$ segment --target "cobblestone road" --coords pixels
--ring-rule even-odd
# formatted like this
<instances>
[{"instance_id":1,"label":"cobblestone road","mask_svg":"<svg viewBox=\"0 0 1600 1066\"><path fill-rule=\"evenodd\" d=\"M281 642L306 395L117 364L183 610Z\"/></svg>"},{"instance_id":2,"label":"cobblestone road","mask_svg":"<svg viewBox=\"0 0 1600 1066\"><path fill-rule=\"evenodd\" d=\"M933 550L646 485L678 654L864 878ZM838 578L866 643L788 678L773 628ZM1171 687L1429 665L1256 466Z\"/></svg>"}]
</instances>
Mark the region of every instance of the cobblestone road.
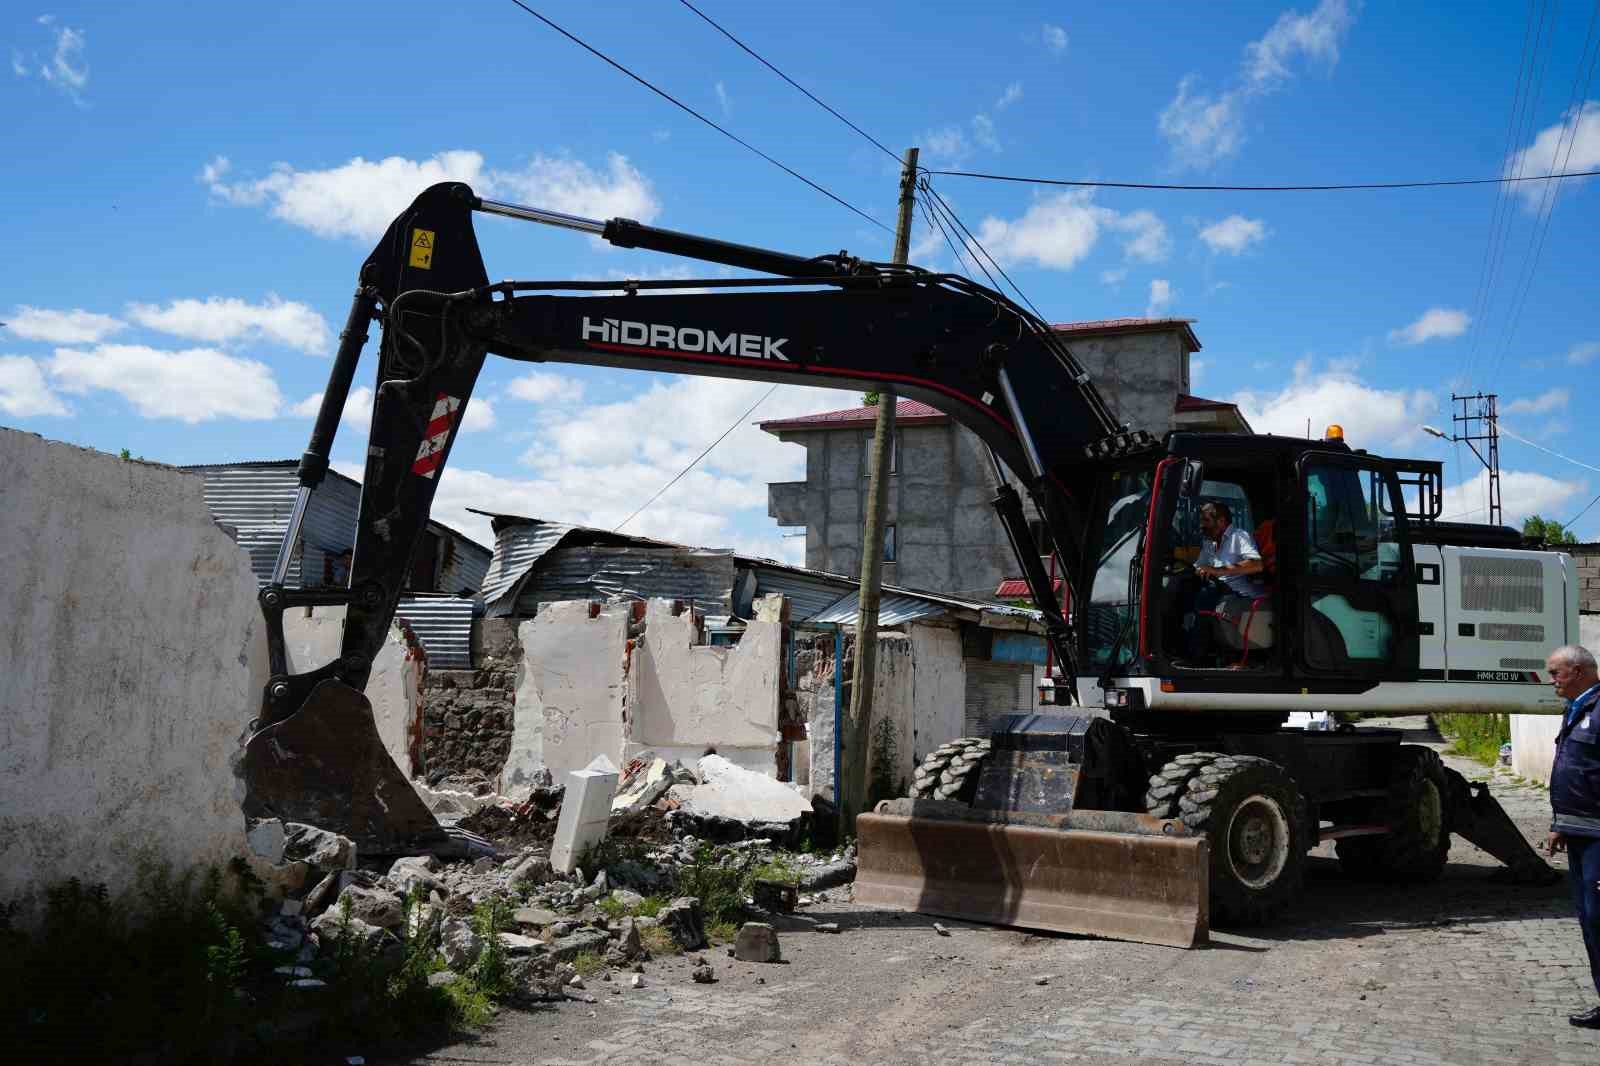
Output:
<instances>
[{"instance_id":1,"label":"cobblestone road","mask_svg":"<svg viewBox=\"0 0 1600 1066\"><path fill-rule=\"evenodd\" d=\"M691 984L684 959L651 963L644 990L591 981L600 1001L506 1015L482 1036L408 1061L533 1064L662 1063L1158 1063L1451 1064L1600 1064L1600 1034L1571 1028L1564 1017L1595 1000L1564 887L1511 887L1493 880L1494 860L1457 839L1444 877L1434 885L1403 891L1350 882L1323 849L1313 858L1304 901L1285 921L1249 935L1216 934L1209 950L1188 951L946 923L953 935L938 937L930 920L832 903L809 909L811 917L843 925L840 936L787 930L781 939L786 965L753 966L707 951L720 979L713 985ZM1541 838L1549 811L1543 790L1515 786L1502 773L1494 789L1527 835ZM1484 770L1452 759L1469 777Z\"/></svg>"}]
</instances>

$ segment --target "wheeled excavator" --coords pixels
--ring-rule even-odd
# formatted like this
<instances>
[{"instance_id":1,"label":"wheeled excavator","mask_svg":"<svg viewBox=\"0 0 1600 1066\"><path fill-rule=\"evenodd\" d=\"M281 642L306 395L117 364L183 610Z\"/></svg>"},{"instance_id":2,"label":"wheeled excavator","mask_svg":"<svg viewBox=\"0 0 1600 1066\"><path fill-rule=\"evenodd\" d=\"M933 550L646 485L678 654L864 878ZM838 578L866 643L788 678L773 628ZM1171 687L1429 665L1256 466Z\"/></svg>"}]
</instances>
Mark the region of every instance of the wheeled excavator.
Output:
<instances>
[{"instance_id":1,"label":"wheeled excavator","mask_svg":"<svg viewBox=\"0 0 1600 1066\"><path fill-rule=\"evenodd\" d=\"M1185 946L1204 942L1211 923L1264 921L1294 900L1310 848L1331 839L1346 870L1384 880L1417 881L1438 876L1455 832L1495 855L1523 880L1551 876L1492 796L1392 730L1288 728L1296 712L1559 712L1542 672L1544 651L1577 638L1577 578L1570 556L1526 549L1513 530L1442 522L1439 463L1385 458L1351 447L1333 430L1324 439L1172 432L1159 440L1119 423L1088 375L1048 324L997 292L957 275L833 254L804 257L613 219L605 222L483 198L463 183L431 186L393 221L364 263L299 476L300 485L271 582L261 590L272 672L243 755L246 815L316 824L352 837L364 854L448 853L464 843L440 827L382 747L364 690L487 355L852 389L882 384L941 409L981 438L994 462L996 512L1012 543L1060 674L1061 705L996 717L990 737L954 739L926 756L913 794L858 816L857 902L1000 923ZM488 281L473 226L474 212L521 219L762 275L667 281ZM347 588L306 590L284 584L309 498L327 471L330 451L372 322L382 327L356 537ZM1199 511L1219 504L1262 545L1261 590L1230 614L1196 610ZM305 674L287 671L282 612L306 605L345 606L340 657ZM1044 556L1060 560L1071 612L1056 596L1029 525L1024 496L1045 524ZM1194 625L1209 627L1212 655L1187 654Z\"/></svg>"}]
</instances>

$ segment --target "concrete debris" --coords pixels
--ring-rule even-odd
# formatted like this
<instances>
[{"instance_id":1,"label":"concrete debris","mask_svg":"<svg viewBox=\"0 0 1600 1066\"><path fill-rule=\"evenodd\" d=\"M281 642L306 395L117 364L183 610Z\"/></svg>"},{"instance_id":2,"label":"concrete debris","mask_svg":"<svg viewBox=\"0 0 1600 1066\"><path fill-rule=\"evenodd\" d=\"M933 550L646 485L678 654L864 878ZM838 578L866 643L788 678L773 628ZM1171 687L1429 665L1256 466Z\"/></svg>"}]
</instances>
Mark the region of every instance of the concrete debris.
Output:
<instances>
[{"instance_id":1,"label":"concrete debris","mask_svg":"<svg viewBox=\"0 0 1600 1066\"><path fill-rule=\"evenodd\" d=\"M280 865L284 862L283 854L286 835L283 821L277 819L257 819L249 824L246 834L246 842L251 852L260 858L274 865Z\"/></svg>"},{"instance_id":2,"label":"concrete debris","mask_svg":"<svg viewBox=\"0 0 1600 1066\"><path fill-rule=\"evenodd\" d=\"M607 950L607 961L613 965L622 966L647 955L643 946L639 923L633 918L623 918L619 924L616 933L616 942Z\"/></svg>"},{"instance_id":3,"label":"concrete debris","mask_svg":"<svg viewBox=\"0 0 1600 1066\"><path fill-rule=\"evenodd\" d=\"M381 888L367 887L357 884L350 884L340 895L338 901L329 911L337 916L348 900L351 916L372 925L387 929L400 928L405 922L404 907L400 898L394 893Z\"/></svg>"},{"instance_id":4,"label":"concrete debris","mask_svg":"<svg viewBox=\"0 0 1600 1066\"><path fill-rule=\"evenodd\" d=\"M715 983L717 979L714 972L709 964L702 962L692 970L691 975L694 982L705 984Z\"/></svg>"},{"instance_id":5,"label":"concrete debris","mask_svg":"<svg viewBox=\"0 0 1600 1066\"><path fill-rule=\"evenodd\" d=\"M704 922L699 899L692 897L677 897L669 905L661 910L657 917L660 924L682 951L700 950L706 946Z\"/></svg>"},{"instance_id":6,"label":"concrete debris","mask_svg":"<svg viewBox=\"0 0 1600 1066\"><path fill-rule=\"evenodd\" d=\"M638 989L645 987L645 977L641 974L634 974L629 983L629 988Z\"/></svg>"},{"instance_id":7,"label":"concrete debris","mask_svg":"<svg viewBox=\"0 0 1600 1066\"><path fill-rule=\"evenodd\" d=\"M623 888L616 888L611 891L610 898L617 903L631 911L639 907L644 901L644 896L636 892Z\"/></svg>"},{"instance_id":8,"label":"concrete debris","mask_svg":"<svg viewBox=\"0 0 1600 1066\"><path fill-rule=\"evenodd\" d=\"M694 774L677 761L670 763L651 752L644 752L631 761L624 771L611 806L613 813L640 809L657 803L676 785L693 786L698 783Z\"/></svg>"},{"instance_id":9,"label":"concrete debris","mask_svg":"<svg viewBox=\"0 0 1600 1066\"><path fill-rule=\"evenodd\" d=\"M768 879L759 879L752 884L752 897L755 905L771 912L783 914L793 913L799 903L799 894L795 885Z\"/></svg>"},{"instance_id":10,"label":"concrete debris","mask_svg":"<svg viewBox=\"0 0 1600 1066\"><path fill-rule=\"evenodd\" d=\"M454 983L460 980L460 975L453 971L447 969L430 974L427 978L427 982L430 988L440 988Z\"/></svg>"},{"instance_id":11,"label":"concrete debris","mask_svg":"<svg viewBox=\"0 0 1600 1066\"><path fill-rule=\"evenodd\" d=\"M734 957L740 961L763 963L774 963L782 961L777 931L770 924L759 922L745 922L738 931L733 951Z\"/></svg>"},{"instance_id":12,"label":"concrete debris","mask_svg":"<svg viewBox=\"0 0 1600 1066\"><path fill-rule=\"evenodd\" d=\"M356 866L356 844L348 838L313 826L295 823L284 823L285 838L283 848L283 860L304 862L316 869L327 872L352 869Z\"/></svg>"},{"instance_id":13,"label":"concrete debris","mask_svg":"<svg viewBox=\"0 0 1600 1066\"><path fill-rule=\"evenodd\" d=\"M440 950L448 967L459 972L470 968L476 961L482 949L482 940L467 921L460 919L453 919L443 923Z\"/></svg>"},{"instance_id":14,"label":"concrete debris","mask_svg":"<svg viewBox=\"0 0 1600 1066\"><path fill-rule=\"evenodd\" d=\"M813 927L815 931L821 933L837 934L841 931L839 923L818 923Z\"/></svg>"},{"instance_id":15,"label":"concrete debris","mask_svg":"<svg viewBox=\"0 0 1600 1066\"><path fill-rule=\"evenodd\" d=\"M938 935L947 937L951 935L950 930L940 923L936 922L933 925L933 929Z\"/></svg>"},{"instance_id":16,"label":"concrete debris","mask_svg":"<svg viewBox=\"0 0 1600 1066\"><path fill-rule=\"evenodd\" d=\"M745 769L718 755L705 755L698 761L697 769L701 784L693 788L683 802L683 811L697 817L729 820L742 823L794 823L812 811L811 803L791 786L766 775Z\"/></svg>"},{"instance_id":17,"label":"concrete debris","mask_svg":"<svg viewBox=\"0 0 1600 1066\"><path fill-rule=\"evenodd\" d=\"M513 913L513 919L518 925L526 927L542 928L556 924L561 918L554 912L546 909L534 907L523 907L516 909Z\"/></svg>"},{"instance_id":18,"label":"concrete debris","mask_svg":"<svg viewBox=\"0 0 1600 1066\"><path fill-rule=\"evenodd\" d=\"M303 978L289 982L289 986L295 988L305 990L319 990L327 987L327 982L316 978Z\"/></svg>"},{"instance_id":19,"label":"concrete debris","mask_svg":"<svg viewBox=\"0 0 1600 1066\"><path fill-rule=\"evenodd\" d=\"M443 883L437 875L442 863L431 855L419 857L404 857L396 860L391 866L386 878L391 887L403 896L407 896L418 887L426 894L444 889Z\"/></svg>"},{"instance_id":20,"label":"concrete debris","mask_svg":"<svg viewBox=\"0 0 1600 1066\"><path fill-rule=\"evenodd\" d=\"M610 939L607 933L601 930L580 928L569 934L555 939L549 944L550 952L553 958L564 961L568 961L583 953L600 953L606 949Z\"/></svg>"},{"instance_id":21,"label":"concrete debris","mask_svg":"<svg viewBox=\"0 0 1600 1066\"><path fill-rule=\"evenodd\" d=\"M512 956L529 955L539 951L543 951L546 947L543 941L520 934L502 932L496 937L507 954Z\"/></svg>"},{"instance_id":22,"label":"concrete debris","mask_svg":"<svg viewBox=\"0 0 1600 1066\"><path fill-rule=\"evenodd\" d=\"M798 880L798 889L803 892L815 892L853 882L856 875L857 868L852 845L849 857L825 863L802 871Z\"/></svg>"},{"instance_id":23,"label":"concrete debris","mask_svg":"<svg viewBox=\"0 0 1600 1066\"><path fill-rule=\"evenodd\" d=\"M578 989L582 989L586 988L586 984L582 976L578 974L574 974L567 982L567 987Z\"/></svg>"},{"instance_id":24,"label":"concrete debris","mask_svg":"<svg viewBox=\"0 0 1600 1066\"><path fill-rule=\"evenodd\" d=\"M489 856L483 856L474 861L470 870L475 874L481 875L494 871L499 865L497 860Z\"/></svg>"},{"instance_id":25,"label":"concrete debris","mask_svg":"<svg viewBox=\"0 0 1600 1066\"><path fill-rule=\"evenodd\" d=\"M616 787L618 776L616 769L604 755L599 755L586 769L567 773L567 792L562 804L549 859L555 871L572 872L581 854L605 840L609 824L610 804Z\"/></svg>"}]
</instances>

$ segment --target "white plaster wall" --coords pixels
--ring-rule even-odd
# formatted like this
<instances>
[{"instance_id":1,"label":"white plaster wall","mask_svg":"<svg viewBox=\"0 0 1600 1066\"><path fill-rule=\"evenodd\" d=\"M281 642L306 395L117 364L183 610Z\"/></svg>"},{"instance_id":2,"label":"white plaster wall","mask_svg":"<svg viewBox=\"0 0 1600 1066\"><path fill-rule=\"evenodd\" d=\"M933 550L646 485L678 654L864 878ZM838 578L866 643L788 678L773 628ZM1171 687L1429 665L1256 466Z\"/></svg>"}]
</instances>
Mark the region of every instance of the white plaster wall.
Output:
<instances>
[{"instance_id":1,"label":"white plaster wall","mask_svg":"<svg viewBox=\"0 0 1600 1066\"><path fill-rule=\"evenodd\" d=\"M782 624L771 609L760 609L736 645L714 647L695 644L699 630L687 609L674 617L670 600L650 600L646 607L645 632L634 652L629 680L630 738L636 747L664 750L696 749L695 759L709 746L738 765L775 775L782 654Z\"/></svg>"},{"instance_id":2,"label":"white plaster wall","mask_svg":"<svg viewBox=\"0 0 1600 1066\"><path fill-rule=\"evenodd\" d=\"M619 767L622 763L626 711L629 605L608 606L592 619L587 600L545 604L537 616L518 627L524 655L518 669L511 748L501 776L500 790L510 796L531 787L536 772L547 767L560 782L564 773L585 768L595 756L603 754Z\"/></svg>"},{"instance_id":3,"label":"white plaster wall","mask_svg":"<svg viewBox=\"0 0 1600 1066\"><path fill-rule=\"evenodd\" d=\"M0 427L0 464L7 476L0 525L0 899L28 899L49 884L73 875L125 891L142 856L168 861L178 869L226 861L244 851L243 822L230 763L268 675L265 644L249 557L209 516L200 475L106 455Z\"/></svg>"},{"instance_id":4,"label":"white plaster wall","mask_svg":"<svg viewBox=\"0 0 1600 1066\"><path fill-rule=\"evenodd\" d=\"M869 774L876 774L886 730L892 739L891 784L896 787L893 795L904 795L910 784L916 765L914 750L917 712L912 640L906 633L878 633L878 648L875 668L871 734L869 744Z\"/></svg>"},{"instance_id":5,"label":"white plaster wall","mask_svg":"<svg viewBox=\"0 0 1600 1066\"><path fill-rule=\"evenodd\" d=\"M1561 715L1511 715L1510 719L1513 750L1512 765L1515 772L1524 777L1548 784L1554 756L1554 742L1562 721ZM1587 614L1579 616L1579 643L1600 657L1600 615Z\"/></svg>"},{"instance_id":6,"label":"white plaster wall","mask_svg":"<svg viewBox=\"0 0 1600 1066\"><path fill-rule=\"evenodd\" d=\"M385 749L407 778L414 774L413 751L420 734L422 706L421 686L424 670L421 647L410 643L398 622L392 625L387 639L375 659L365 694L372 704L375 722ZM303 608L284 612L284 629L287 659L290 672L309 672L339 657L346 607L316 607L309 618Z\"/></svg>"},{"instance_id":7,"label":"white plaster wall","mask_svg":"<svg viewBox=\"0 0 1600 1066\"><path fill-rule=\"evenodd\" d=\"M913 652L913 699L915 710L914 757L918 762L937 747L962 735L965 718L965 672L959 631L948 627L912 624L908 630Z\"/></svg>"},{"instance_id":8,"label":"white plaster wall","mask_svg":"<svg viewBox=\"0 0 1600 1066\"><path fill-rule=\"evenodd\" d=\"M819 678L811 715L807 723L807 737L809 772L809 785L805 795L819 795L832 803L837 803L835 784L836 774L834 742L835 730L835 695L833 665L830 659L827 672Z\"/></svg>"}]
</instances>

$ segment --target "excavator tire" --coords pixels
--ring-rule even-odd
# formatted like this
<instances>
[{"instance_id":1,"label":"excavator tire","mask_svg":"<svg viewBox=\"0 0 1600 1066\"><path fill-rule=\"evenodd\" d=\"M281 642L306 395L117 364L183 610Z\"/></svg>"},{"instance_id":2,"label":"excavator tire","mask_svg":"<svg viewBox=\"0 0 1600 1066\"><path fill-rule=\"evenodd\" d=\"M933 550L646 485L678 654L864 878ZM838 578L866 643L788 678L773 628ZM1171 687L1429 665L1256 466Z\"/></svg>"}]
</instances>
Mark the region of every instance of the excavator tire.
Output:
<instances>
[{"instance_id":1,"label":"excavator tire","mask_svg":"<svg viewBox=\"0 0 1600 1066\"><path fill-rule=\"evenodd\" d=\"M971 805L975 797L981 767L991 751L991 741L987 738L959 738L940 746L927 756L915 772L910 795L914 799L953 800Z\"/></svg>"},{"instance_id":2,"label":"excavator tire","mask_svg":"<svg viewBox=\"0 0 1600 1066\"><path fill-rule=\"evenodd\" d=\"M1146 795L1147 813L1162 818L1179 818L1193 832L1206 834L1210 845L1210 907L1213 926L1250 926L1268 921L1293 902L1300 893L1307 849L1307 805L1297 785L1280 765L1259 757L1203 752L1178 756L1151 777Z\"/></svg>"},{"instance_id":3,"label":"excavator tire","mask_svg":"<svg viewBox=\"0 0 1600 1066\"><path fill-rule=\"evenodd\" d=\"M1389 796L1385 802L1385 823L1391 831L1386 835L1343 838L1336 842L1336 851L1342 868L1353 877L1396 883L1425 883L1437 879L1446 864L1451 842L1451 830L1447 816L1450 794L1442 760L1433 749L1419 745L1401 745L1393 764Z\"/></svg>"}]
</instances>

